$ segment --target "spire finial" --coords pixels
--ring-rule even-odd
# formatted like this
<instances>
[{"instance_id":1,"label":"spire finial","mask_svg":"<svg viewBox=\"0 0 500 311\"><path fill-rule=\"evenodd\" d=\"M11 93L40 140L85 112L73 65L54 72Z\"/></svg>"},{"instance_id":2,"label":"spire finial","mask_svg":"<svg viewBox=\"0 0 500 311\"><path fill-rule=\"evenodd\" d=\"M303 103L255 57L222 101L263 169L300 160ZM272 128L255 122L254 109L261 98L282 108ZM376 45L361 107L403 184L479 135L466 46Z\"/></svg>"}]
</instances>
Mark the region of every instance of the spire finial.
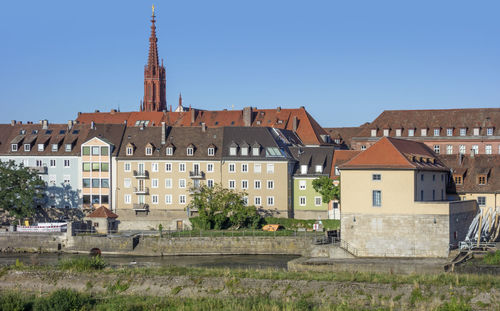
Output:
<instances>
[{"instance_id":1,"label":"spire finial","mask_svg":"<svg viewBox=\"0 0 500 311\"><path fill-rule=\"evenodd\" d=\"M155 7L153 3L152 8L152 16L154 17L155 16L154 11L155 11Z\"/></svg>"}]
</instances>

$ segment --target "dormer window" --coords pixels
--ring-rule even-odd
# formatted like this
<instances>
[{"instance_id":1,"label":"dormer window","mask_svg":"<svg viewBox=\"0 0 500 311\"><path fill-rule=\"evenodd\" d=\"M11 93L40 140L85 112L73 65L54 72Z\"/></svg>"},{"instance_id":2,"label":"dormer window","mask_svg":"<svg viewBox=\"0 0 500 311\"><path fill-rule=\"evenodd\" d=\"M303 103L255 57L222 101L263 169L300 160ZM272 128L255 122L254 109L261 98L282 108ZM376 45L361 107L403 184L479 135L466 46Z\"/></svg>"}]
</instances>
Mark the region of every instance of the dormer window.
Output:
<instances>
[{"instance_id":1,"label":"dormer window","mask_svg":"<svg viewBox=\"0 0 500 311\"><path fill-rule=\"evenodd\" d=\"M460 136L466 136L467 129L465 128L460 128L459 132L460 134Z\"/></svg>"},{"instance_id":2,"label":"dormer window","mask_svg":"<svg viewBox=\"0 0 500 311\"><path fill-rule=\"evenodd\" d=\"M384 129L383 132L384 137L385 136L389 136L389 129Z\"/></svg>"},{"instance_id":3,"label":"dormer window","mask_svg":"<svg viewBox=\"0 0 500 311\"><path fill-rule=\"evenodd\" d=\"M236 156L237 154L237 150L238 146L234 141L230 144L229 149L229 155L232 156Z\"/></svg>"},{"instance_id":4,"label":"dormer window","mask_svg":"<svg viewBox=\"0 0 500 311\"><path fill-rule=\"evenodd\" d=\"M421 136L427 136L427 130L428 129L425 128L421 129Z\"/></svg>"},{"instance_id":5,"label":"dormer window","mask_svg":"<svg viewBox=\"0 0 500 311\"><path fill-rule=\"evenodd\" d=\"M475 136L479 136L480 128L474 128L473 131L473 135Z\"/></svg>"},{"instance_id":6,"label":"dormer window","mask_svg":"<svg viewBox=\"0 0 500 311\"><path fill-rule=\"evenodd\" d=\"M168 156L172 156L173 154L173 148L174 147L170 146L166 148L166 155Z\"/></svg>"},{"instance_id":7,"label":"dormer window","mask_svg":"<svg viewBox=\"0 0 500 311\"><path fill-rule=\"evenodd\" d=\"M372 137L376 137L377 135L377 129L372 129L371 131L371 135Z\"/></svg>"},{"instance_id":8,"label":"dormer window","mask_svg":"<svg viewBox=\"0 0 500 311\"><path fill-rule=\"evenodd\" d=\"M322 165L316 165L315 169L316 173L322 173L323 167Z\"/></svg>"},{"instance_id":9,"label":"dormer window","mask_svg":"<svg viewBox=\"0 0 500 311\"><path fill-rule=\"evenodd\" d=\"M488 136L492 136L493 134L493 128L487 128L486 135Z\"/></svg>"},{"instance_id":10,"label":"dormer window","mask_svg":"<svg viewBox=\"0 0 500 311\"><path fill-rule=\"evenodd\" d=\"M248 156L248 148L242 148L241 151L241 155L244 156Z\"/></svg>"},{"instance_id":11,"label":"dormer window","mask_svg":"<svg viewBox=\"0 0 500 311\"><path fill-rule=\"evenodd\" d=\"M400 129L396 129L396 136L399 137L401 136L402 130Z\"/></svg>"},{"instance_id":12,"label":"dormer window","mask_svg":"<svg viewBox=\"0 0 500 311\"><path fill-rule=\"evenodd\" d=\"M186 152L187 156L193 156L194 154L194 148L192 147L187 147Z\"/></svg>"},{"instance_id":13,"label":"dormer window","mask_svg":"<svg viewBox=\"0 0 500 311\"><path fill-rule=\"evenodd\" d=\"M308 166L306 165L301 165L301 174L307 174L308 168Z\"/></svg>"},{"instance_id":14,"label":"dormer window","mask_svg":"<svg viewBox=\"0 0 500 311\"><path fill-rule=\"evenodd\" d=\"M40 152L44 151L44 144L38 144L38 151Z\"/></svg>"},{"instance_id":15,"label":"dormer window","mask_svg":"<svg viewBox=\"0 0 500 311\"><path fill-rule=\"evenodd\" d=\"M252 148L252 155L255 156L259 156L260 154L260 145L256 144L254 144Z\"/></svg>"},{"instance_id":16,"label":"dormer window","mask_svg":"<svg viewBox=\"0 0 500 311\"><path fill-rule=\"evenodd\" d=\"M16 144L11 144L11 151L16 152L18 151L18 145Z\"/></svg>"},{"instance_id":17,"label":"dormer window","mask_svg":"<svg viewBox=\"0 0 500 311\"><path fill-rule=\"evenodd\" d=\"M441 129L438 128L434 129L434 136L440 136L440 130Z\"/></svg>"},{"instance_id":18,"label":"dormer window","mask_svg":"<svg viewBox=\"0 0 500 311\"><path fill-rule=\"evenodd\" d=\"M462 175L453 175L454 181L456 185L462 185L463 181L463 179Z\"/></svg>"},{"instance_id":19,"label":"dormer window","mask_svg":"<svg viewBox=\"0 0 500 311\"><path fill-rule=\"evenodd\" d=\"M415 133L415 129L408 129L408 135L409 137L413 137Z\"/></svg>"},{"instance_id":20,"label":"dormer window","mask_svg":"<svg viewBox=\"0 0 500 311\"><path fill-rule=\"evenodd\" d=\"M29 152L31 149L31 145L29 144L24 144L24 151Z\"/></svg>"},{"instance_id":21,"label":"dormer window","mask_svg":"<svg viewBox=\"0 0 500 311\"><path fill-rule=\"evenodd\" d=\"M446 132L447 134L447 136L453 136L453 128L447 128Z\"/></svg>"},{"instance_id":22,"label":"dormer window","mask_svg":"<svg viewBox=\"0 0 500 311\"><path fill-rule=\"evenodd\" d=\"M58 150L58 144L52 144L51 149L52 152L57 152Z\"/></svg>"},{"instance_id":23,"label":"dormer window","mask_svg":"<svg viewBox=\"0 0 500 311\"><path fill-rule=\"evenodd\" d=\"M478 185L486 185L487 183L487 176L483 174L482 174L478 176L477 181Z\"/></svg>"},{"instance_id":24,"label":"dormer window","mask_svg":"<svg viewBox=\"0 0 500 311\"><path fill-rule=\"evenodd\" d=\"M133 147L131 146L127 146L126 151L126 155L129 156L133 155Z\"/></svg>"},{"instance_id":25,"label":"dormer window","mask_svg":"<svg viewBox=\"0 0 500 311\"><path fill-rule=\"evenodd\" d=\"M72 146L71 144L66 144L65 147L65 151L67 152L71 152Z\"/></svg>"},{"instance_id":26,"label":"dormer window","mask_svg":"<svg viewBox=\"0 0 500 311\"><path fill-rule=\"evenodd\" d=\"M208 150L208 156L214 156L215 154L215 148L213 147L209 147Z\"/></svg>"},{"instance_id":27,"label":"dormer window","mask_svg":"<svg viewBox=\"0 0 500 311\"><path fill-rule=\"evenodd\" d=\"M334 171L335 169L335 175L338 176L340 175L340 171L338 167L339 166L335 166Z\"/></svg>"},{"instance_id":28,"label":"dormer window","mask_svg":"<svg viewBox=\"0 0 500 311\"><path fill-rule=\"evenodd\" d=\"M149 156L150 155L152 155L153 149L151 146L149 146L145 148L145 154Z\"/></svg>"}]
</instances>

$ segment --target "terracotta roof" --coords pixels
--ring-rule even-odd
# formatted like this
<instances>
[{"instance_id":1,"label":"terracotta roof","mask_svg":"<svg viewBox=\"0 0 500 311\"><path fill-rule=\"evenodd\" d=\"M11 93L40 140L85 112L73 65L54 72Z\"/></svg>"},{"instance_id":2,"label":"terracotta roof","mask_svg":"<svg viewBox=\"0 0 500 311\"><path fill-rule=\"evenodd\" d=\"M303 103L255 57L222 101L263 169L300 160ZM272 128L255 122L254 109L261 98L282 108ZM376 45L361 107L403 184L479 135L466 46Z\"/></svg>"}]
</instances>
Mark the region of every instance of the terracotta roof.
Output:
<instances>
[{"instance_id":1,"label":"terracotta roof","mask_svg":"<svg viewBox=\"0 0 500 311\"><path fill-rule=\"evenodd\" d=\"M500 108L474 108L472 109L447 109L425 110L388 110L384 111L372 122L358 133L355 137L371 137L371 129L390 129L389 136L395 136L395 129L402 129L402 137L408 136L408 129L416 129L414 137L420 137L421 133L420 129L427 129L430 131L437 128L443 129L450 128L454 129L453 136L459 136L458 128L467 128L467 136L472 136L472 128L479 127L481 136L486 135L486 128L494 127L494 136L500 136ZM433 136L433 132L428 132L426 137ZM442 131L440 136L446 136L446 133ZM376 134L380 137L381 133Z\"/></svg>"},{"instance_id":2,"label":"terracotta roof","mask_svg":"<svg viewBox=\"0 0 500 311\"><path fill-rule=\"evenodd\" d=\"M362 126L358 127L349 127L329 128L325 128L326 132L330 135L331 139L335 141L337 139L339 139L341 144L350 149L351 147L351 138L358 135L358 133L362 130Z\"/></svg>"},{"instance_id":3,"label":"terracotta roof","mask_svg":"<svg viewBox=\"0 0 500 311\"><path fill-rule=\"evenodd\" d=\"M334 178L335 178L335 167L341 166L343 164L349 161L363 151L353 150L335 150L332 161L331 170L330 176Z\"/></svg>"},{"instance_id":4,"label":"terracotta roof","mask_svg":"<svg viewBox=\"0 0 500 311\"><path fill-rule=\"evenodd\" d=\"M341 169L369 169L373 168L384 169L408 169L431 170L448 170L448 168L441 163L431 149L424 144L419 142L408 140L386 137L382 138L369 148L362 152L346 163L340 166Z\"/></svg>"},{"instance_id":5,"label":"terracotta roof","mask_svg":"<svg viewBox=\"0 0 500 311\"><path fill-rule=\"evenodd\" d=\"M110 211L110 210L103 206L102 206L98 208L86 217L93 218L118 218L118 215Z\"/></svg>"},{"instance_id":6,"label":"terracotta roof","mask_svg":"<svg viewBox=\"0 0 500 311\"><path fill-rule=\"evenodd\" d=\"M450 186L450 192L465 193L491 193L500 191L500 155L490 155L482 154L473 156L456 154L454 155L440 155L439 157L441 161L451 168L452 174L462 175L462 185L456 185L453 181ZM487 181L485 185L478 185L478 176L486 173Z\"/></svg>"}]
</instances>

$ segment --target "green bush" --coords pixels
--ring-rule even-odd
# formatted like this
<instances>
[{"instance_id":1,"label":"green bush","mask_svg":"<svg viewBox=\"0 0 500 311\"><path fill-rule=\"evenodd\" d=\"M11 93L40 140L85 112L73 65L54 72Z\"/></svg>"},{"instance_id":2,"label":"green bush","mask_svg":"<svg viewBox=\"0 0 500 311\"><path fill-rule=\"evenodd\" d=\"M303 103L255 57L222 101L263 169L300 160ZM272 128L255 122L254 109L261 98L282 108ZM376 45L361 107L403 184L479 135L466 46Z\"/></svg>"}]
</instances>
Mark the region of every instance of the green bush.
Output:
<instances>
[{"instance_id":1,"label":"green bush","mask_svg":"<svg viewBox=\"0 0 500 311\"><path fill-rule=\"evenodd\" d=\"M93 257L81 256L83 257L79 257L68 259L64 259L59 261L58 265L61 270L72 270L80 272L95 270L99 270L103 269L108 265L105 261L101 256L97 256Z\"/></svg>"},{"instance_id":2,"label":"green bush","mask_svg":"<svg viewBox=\"0 0 500 311\"><path fill-rule=\"evenodd\" d=\"M54 292L49 296L45 298L40 298L35 300L33 307L33 311L61 311L89 309L94 302L88 295L82 294L70 289L61 289Z\"/></svg>"},{"instance_id":3,"label":"green bush","mask_svg":"<svg viewBox=\"0 0 500 311\"><path fill-rule=\"evenodd\" d=\"M32 302L29 298L19 294L11 293L1 293L0 296L0 310L7 311L16 311L31 310L32 306Z\"/></svg>"},{"instance_id":4,"label":"green bush","mask_svg":"<svg viewBox=\"0 0 500 311\"><path fill-rule=\"evenodd\" d=\"M483 258L483 262L489 265L500 265L500 250L498 250L494 252L490 252Z\"/></svg>"}]
</instances>

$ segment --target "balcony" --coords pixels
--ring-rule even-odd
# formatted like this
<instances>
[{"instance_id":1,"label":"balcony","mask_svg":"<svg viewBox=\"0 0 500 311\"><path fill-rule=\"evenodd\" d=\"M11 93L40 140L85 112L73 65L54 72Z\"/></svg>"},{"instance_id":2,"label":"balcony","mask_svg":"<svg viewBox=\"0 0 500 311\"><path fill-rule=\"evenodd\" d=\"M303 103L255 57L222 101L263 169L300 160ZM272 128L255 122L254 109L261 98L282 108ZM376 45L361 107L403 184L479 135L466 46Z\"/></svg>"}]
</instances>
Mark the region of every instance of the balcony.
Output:
<instances>
[{"instance_id":1,"label":"balcony","mask_svg":"<svg viewBox=\"0 0 500 311\"><path fill-rule=\"evenodd\" d=\"M147 187L140 188L134 187L134 193L140 195L145 195L149 194L149 188Z\"/></svg>"},{"instance_id":2,"label":"balcony","mask_svg":"<svg viewBox=\"0 0 500 311\"><path fill-rule=\"evenodd\" d=\"M149 172L147 170L141 171L134 170L134 172L133 173L135 178L142 179L148 179L149 177Z\"/></svg>"},{"instance_id":3,"label":"balcony","mask_svg":"<svg viewBox=\"0 0 500 311\"><path fill-rule=\"evenodd\" d=\"M38 173L39 174L47 174L47 167L45 166L29 166L28 168Z\"/></svg>"},{"instance_id":4,"label":"balcony","mask_svg":"<svg viewBox=\"0 0 500 311\"><path fill-rule=\"evenodd\" d=\"M202 171L198 171L194 170L196 171L190 171L189 174L190 178L193 179L203 179L205 177L205 173Z\"/></svg>"},{"instance_id":5,"label":"balcony","mask_svg":"<svg viewBox=\"0 0 500 311\"><path fill-rule=\"evenodd\" d=\"M144 203L134 203L133 205L133 209L136 211L149 211L149 205Z\"/></svg>"}]
</instances>

